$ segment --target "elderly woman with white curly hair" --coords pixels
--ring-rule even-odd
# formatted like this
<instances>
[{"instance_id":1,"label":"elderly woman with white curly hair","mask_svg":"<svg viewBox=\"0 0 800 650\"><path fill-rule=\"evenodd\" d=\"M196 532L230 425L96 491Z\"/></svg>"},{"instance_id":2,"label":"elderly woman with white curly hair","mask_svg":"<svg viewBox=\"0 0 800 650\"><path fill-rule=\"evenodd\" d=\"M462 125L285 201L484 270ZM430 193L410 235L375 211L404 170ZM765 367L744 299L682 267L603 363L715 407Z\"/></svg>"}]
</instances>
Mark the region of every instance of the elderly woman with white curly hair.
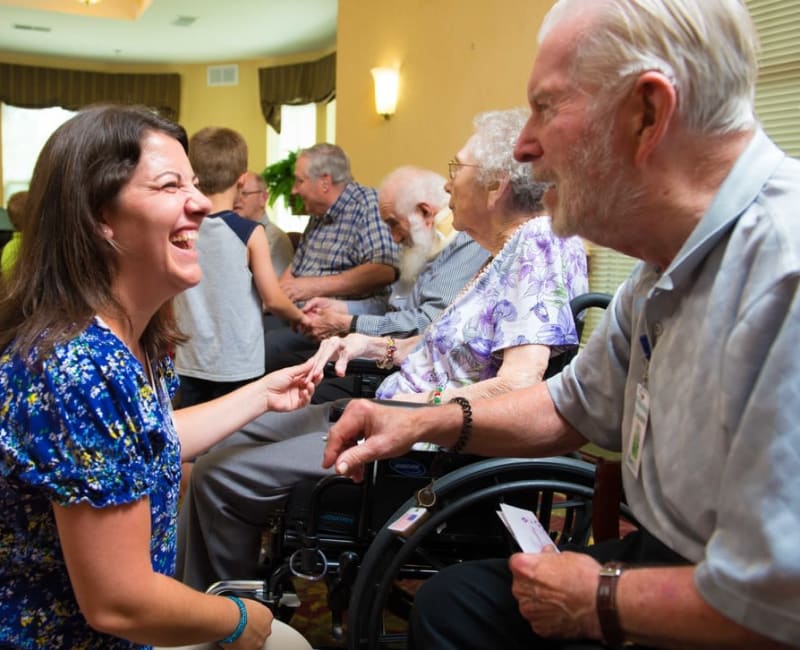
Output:
<instances>
[{"instance_id":1,"label":"elderly woman with white curly hair","mask_svg":"<svg viewBox=\"0 0 800 650\"><path fill-rule=\"evenodd\" d=\"M459 396L470 399L496 395L541 381L551 357L577 345L578 340L569 305L571 298L587 290L586 256L579 238L559 239L552 234L549 217L543 215L541 199L547 186L532 179L530 165L513 160L513 146L527 116L523 109L485 113L475 119L475 132L450 163L450 179L444 188L450 194L454 228L466 232L492 254L486 264L420 336L402 340L353 334L324 340L314 359L319 367L335 358L337 372L343 373L350 358L372 358L387 367L399 367L380 385L376 397L437 404ZM197 460L182 512L179 540L179 570L185 583L203 589L216 580L256 576L261 528L297 481L324 475L320 465L331 404L318 404L291 413L267 415L256 420L215 449Z\"/></svg>"}]
</instances>

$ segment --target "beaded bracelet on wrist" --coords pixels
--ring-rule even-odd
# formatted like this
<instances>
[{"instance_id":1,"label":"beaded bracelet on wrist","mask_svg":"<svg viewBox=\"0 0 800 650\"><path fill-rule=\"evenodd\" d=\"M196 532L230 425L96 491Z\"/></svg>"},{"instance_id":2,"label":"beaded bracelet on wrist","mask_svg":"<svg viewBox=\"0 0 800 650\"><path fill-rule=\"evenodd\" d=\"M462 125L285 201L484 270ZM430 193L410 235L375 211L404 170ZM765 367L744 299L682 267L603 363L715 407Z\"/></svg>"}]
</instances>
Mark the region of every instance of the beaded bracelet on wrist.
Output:
<instances>
[{"instance_id":1,"label":"beaded bracelet on wrist","mask_svg":"<svg viewBox=\"0 0 800 650\"><path fill-rule=\"evenodd\" d=\"M394 365L394 356L397 350L397 347L393 338L388 336L386 344L386 350L383 358L375 363L380 369L391 369Z\"/></svg>"},{"instance_id":2,"label":"beaded bracelet on wrist","mask_svg":"<svg viewBox=\"0 0 800 650\"><path fill-rule=\"evenodd\" d=\"M440 405L442 402L443 386L439 385L430 391L427 402L430 405Z\"/></svg>"},{"instance_id":3,"label":"beaded bracelet on wrist","mask_svg":"<svg viewBox=\"0 0 800 650\"><path fill-rule=\"evenodd\" d=\"M462 451L468 442L472 431L472 411L470 403L466 398L458 396L451 399L448 403L457 403L462 409L463 420L460 434L455 444L449 451L453 453L458 453Z\"/></svg>"}]
</instances>

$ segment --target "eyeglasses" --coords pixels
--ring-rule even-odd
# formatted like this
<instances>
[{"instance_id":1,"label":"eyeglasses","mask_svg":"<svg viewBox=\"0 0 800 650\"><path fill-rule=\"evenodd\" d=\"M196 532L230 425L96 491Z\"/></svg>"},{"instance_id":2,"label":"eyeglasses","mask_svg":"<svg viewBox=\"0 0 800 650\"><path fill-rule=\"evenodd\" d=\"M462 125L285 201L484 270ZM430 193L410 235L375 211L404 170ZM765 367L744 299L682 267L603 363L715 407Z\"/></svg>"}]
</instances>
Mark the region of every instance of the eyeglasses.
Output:
<instances>
[{"instance_id":1,"label":"eyeglasses","mask_svg":"<svg viewBox=\"0 0 800 650\"><path fill-rule=\"evenodd\" d=\"M448 172L450 180L454 180L456 175L458 171L461 167L480 167L480 165L460 162L455 160L448 161Z\"/></svg>"},{"instance_id":2,"label":"eyeglasses","mask_svg":"<svg viewBox=\"0 0 800 650\"><path fill-rule=\"evenodd\" d=\"M249 195L258 194L265 190L241 190L239 191L239 195L244 197Z\"/></svg>"}]
</instances>

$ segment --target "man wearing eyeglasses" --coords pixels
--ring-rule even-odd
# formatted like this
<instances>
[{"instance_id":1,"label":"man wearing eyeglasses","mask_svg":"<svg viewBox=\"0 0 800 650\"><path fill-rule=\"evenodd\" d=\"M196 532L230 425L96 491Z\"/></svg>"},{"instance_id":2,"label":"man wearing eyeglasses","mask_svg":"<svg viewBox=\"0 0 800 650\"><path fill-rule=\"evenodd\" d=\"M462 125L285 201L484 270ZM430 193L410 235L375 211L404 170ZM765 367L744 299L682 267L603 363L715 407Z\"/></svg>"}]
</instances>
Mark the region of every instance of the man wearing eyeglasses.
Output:
<instances>
[{"instance_id":1,"label":"man wearing eyeglasses","mask_svg":"<svg viewBox=\"0 0 800 650\"><path fill-rule=\"evenodd\" d=\"M243 178L235 200L233 209L241 216L260 223L264 226L269 243L272 264L277 276L281 275L291 262L294 254L294 248L288 235L278 226L271 222L266 212L266 205L269 195L264 179L258 174L249 170Z\"/></svg>"}]
</instances>

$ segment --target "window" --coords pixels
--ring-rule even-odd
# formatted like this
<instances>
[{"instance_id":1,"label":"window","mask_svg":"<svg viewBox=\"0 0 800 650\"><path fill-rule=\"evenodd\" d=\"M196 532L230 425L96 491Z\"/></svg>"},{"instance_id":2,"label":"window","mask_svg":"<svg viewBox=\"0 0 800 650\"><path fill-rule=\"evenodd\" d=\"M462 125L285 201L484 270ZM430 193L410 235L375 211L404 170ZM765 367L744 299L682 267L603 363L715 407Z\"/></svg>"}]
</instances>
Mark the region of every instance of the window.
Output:
<instances>
[{"instance_id":1,"label":"window","mask_svg":"<svg viewBox=\"0 0 800 650\"><path fill-rule=\"evenodd\" d=\"M800 49L796 46L800 38L800 4L785 0L747 0L747 5L758 30L761 46L759 61L759 75L756 92L756 112L766 131L775 142L790 155L800 157Z\"/></svg>"},{"instance_id":2,"label":"window","mask_svg":"<svg viewBox=\"0 0 800 650\"><path fill-rule=\"evenodd\" d=\"M2 112L0 116L0 125L2 125L2 148L3 194L5 202L14 193L28 188L37 158L46 141L55 129L76 113L57 107L38 109L28 109L2 104Z\"/></svg>"},{"instance_id":3,"label":"window","mask_svg":"<svg viewBox=\"0 0 800 650\"><path fill-rule=\"evenodd\" d=\"M267 129L267 164L283 159L289 152L302 148L306 148L320 141L335 142L335 100L324 105L310 104L296 106L282 105L281 110L281 134L276 133L269 125ZM293 215L282 199L278 199L275 204L267 209L270 220L285 231L303 231L308 221L307 215Z\"/></svg>"}]
</instances>

